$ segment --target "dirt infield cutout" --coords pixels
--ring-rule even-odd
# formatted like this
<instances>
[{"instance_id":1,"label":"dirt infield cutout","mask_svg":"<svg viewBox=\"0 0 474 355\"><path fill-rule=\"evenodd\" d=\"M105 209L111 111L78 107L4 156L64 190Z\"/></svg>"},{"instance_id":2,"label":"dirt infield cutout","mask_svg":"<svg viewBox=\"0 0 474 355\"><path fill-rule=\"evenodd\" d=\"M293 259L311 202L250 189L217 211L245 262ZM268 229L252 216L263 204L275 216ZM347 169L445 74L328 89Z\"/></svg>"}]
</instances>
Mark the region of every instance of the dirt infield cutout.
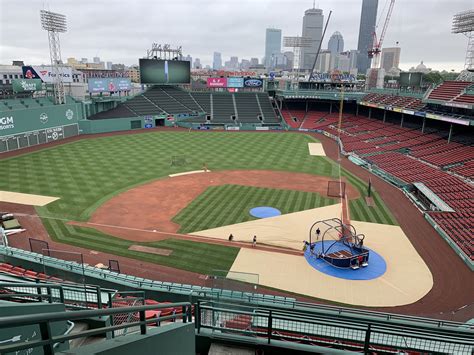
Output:
<instances>
[{"instance_id":1,"label":"dirt infield cutout","mask_svg":"<svg viewBox=\"0 0 474 355\"><path fill-rule=\"evenodd\" d=\"M161 232L176 233L180 226L171 219L210 186L219 186L225 184L235 184L259 187L284 189L319 193L322 197L327 195L327 184L332 178L302 173L294 173L275 171L251 170L245 171L233 170L178 176L171 178L162 179L131 189L111 198L99 207L93 214L89 222L99 225L104 225L124 227L115 231L112 235L135 241L144 241L161 240L151 233L140 233L129 229L137 228L145 230L157 230ZM346 191L350 199L360 198L359 192L349 183ZM117 219L118 214L121 218Z\"/></svg>"},{"instance_id":2,"label":"dirt infield cutout","mask_svg":"<svg viewBox=\"0 0 474 355\"><path fill-rule=\"evenodd\" d=\"M39 195L20 193L16 192L4 191L0 191L0 202L5 202L21 204L26 205L40 206L44 206L59 199L59 197L55 197Z\"/></svg>"},{"instance_id":3,"label":"dirt infield cutout","mask_svg":"<svg viewBox=\"0 0 474 355\"><path fill-rule=\"evenodd\" d=\"M140 245L131 245L128 249L128 250L141 252L159 255L163 256L167 256L171 255L173 251L168 249L149 247L148 247Z\"/></svg>"}]
</instances>

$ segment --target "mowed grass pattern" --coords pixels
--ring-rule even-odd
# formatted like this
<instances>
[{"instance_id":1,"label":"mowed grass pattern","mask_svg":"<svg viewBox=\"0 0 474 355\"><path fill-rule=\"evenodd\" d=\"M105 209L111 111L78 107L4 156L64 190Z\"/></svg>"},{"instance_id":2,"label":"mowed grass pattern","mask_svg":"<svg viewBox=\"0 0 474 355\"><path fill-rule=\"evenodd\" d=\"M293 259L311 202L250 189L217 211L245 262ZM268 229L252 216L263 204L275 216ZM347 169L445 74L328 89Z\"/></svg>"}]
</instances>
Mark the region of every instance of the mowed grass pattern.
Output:
<instances>
[{"instance_id":1,"label":"mowed grass pattern","mask_svg":"<svg viewBox=\"0 0 474 355\"><path fill-rule=\"evenodd\" d=\"M314 141L311 137L299 134L270 133L260 134L254 133L196 132L155 132L147 134L125 135L88 139L0 161L0 190L4 190L55 196L62 198L42 209L40 214L84 221L88 219L95 208L108 198L133 186L174 173L200 169L205 162L211 170L250 169L275 170L303 172L327 176L336 176L337 170L335 164L325 158L309 156L307 143ZM171 166L170 161L172 155L184 155L190 163L182 167Z\"/></svg>"},{"instance_id":2,"label":"mowed grass pattern","mask_svg":"<svg viewBox=\"0 0 474 355\"><path fill-rule=\"evenodd\" d=\"M172 220L181 225L179 233L188 233L257 219L249 214L249 209L260 206L270 206L278 209L284 214L325 206L336 203L333 199L323 197L316 193L307 192L236 185L223 185L209 187L184 209L179 212Z\"/></svg>"},{"instance_id":3,"label":"mowed grass pattern","mask_svg":"<svg viewBox=\"0 0 474 355\"><path fill-rule=\"evenodd\" d=\"M185 270L205 274L211 274L216 270L229 270L234 260L238 253L239 248L205 243L198 243L190 241L177 239L169 239L150 243L136 242L112 237L94 229L69 225L56 219L44 218L43 223L49 234L57 236L57 241L66 243L92 250L99 250L121 256L132 258L141 261L150 262ZM171 255L167 256L163 256L135 251L127 250L132 245L142 245L150 247L169 249L173 251Z\"/></svg>"},{"instance_id":4,"label":"mowed grass pattern","mask_svg":"<svg viewBox=\"0 0 474 355\"><path fill-rule=\"evenodd\" d=\"M332 161L324 157L309 156L307 143L317 141L308 135L286 133L181 132L155 132L86 139L0 161L0 190L55 196L61 199L36 210L44 218L43 222L53 239L86 248L166 264L169 257L145 256L127 250L129 242L93 230L69 226L66 220L87 221L95 209L108 199L135 186L160 178L166 178L169 174L200 169L205 162L211 170L229 170L256 169L311 173L317 175L337 177L339 167ZM396 222L375 192L376 207L367 207L363 199L351 203L351 213L354 219L366 220L370 222L395 224ZM198 253L183 259L177 258L173 265L178 268L187 269L193 264L197 271L202 263L208 263L203 269L225 269L225 265L230 266L235 258L233 252L226 253L220 252L225 262L215 257L204 259L205 255ZM344 172L363 196L367 187L365 183L351 174ZM170 164L172 155L185 155L189 163L185 166L177 167ZM189 242L189 249L200 248L200 244Z\"/></svg>"}]
</instances>

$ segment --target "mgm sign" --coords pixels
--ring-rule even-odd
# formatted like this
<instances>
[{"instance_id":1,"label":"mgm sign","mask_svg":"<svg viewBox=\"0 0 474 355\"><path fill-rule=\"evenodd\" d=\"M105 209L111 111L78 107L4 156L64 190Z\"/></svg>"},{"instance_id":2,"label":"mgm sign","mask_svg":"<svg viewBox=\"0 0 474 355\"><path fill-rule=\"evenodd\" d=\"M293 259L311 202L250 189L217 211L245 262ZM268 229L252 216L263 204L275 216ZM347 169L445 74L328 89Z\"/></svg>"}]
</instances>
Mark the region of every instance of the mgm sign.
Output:
<instances>
[{"instance_id":1,"label":"mgm sign","mask_svg":"<svg viewBox=\"0 0 474 355\"><path fill-rule=\"evenodd\" d=\"M0 130L2 130L14 128L14 123L13 116L6 116L0 118Z\"/></svg>"}]
</instances>

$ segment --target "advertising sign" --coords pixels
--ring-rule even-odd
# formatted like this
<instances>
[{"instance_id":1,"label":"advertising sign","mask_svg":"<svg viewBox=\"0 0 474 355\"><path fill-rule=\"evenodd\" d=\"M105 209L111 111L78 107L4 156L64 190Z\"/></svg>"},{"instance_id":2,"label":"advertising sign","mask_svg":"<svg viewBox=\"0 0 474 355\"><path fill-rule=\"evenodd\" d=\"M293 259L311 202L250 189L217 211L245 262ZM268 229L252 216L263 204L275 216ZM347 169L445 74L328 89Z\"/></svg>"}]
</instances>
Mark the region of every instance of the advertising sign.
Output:
<instances>
[{"instance_id":1,"label":"advertising sign","mask_svg":"<svg viewBox=\"0 0 474 355\"><path fill-rule=\"evenodd\" d=\"M129 91L131 90L131 83L130 79L126 78L106 78L102 79L88 79L88 89L90 93L106 92Z\"/></svg>"},{"instance_id":2,"label":"advertising sign","mask_svg":"<svg viewBox=\"0 0 474 355\"><path fill-rule=\"evenodd\" d=\"M241 77L228 77L227 80L227 87L230 88L242 88L244 84L244 79Z\"/></svg>"},{"instance_id":3,"label":"advertising sign","mask_svg":"<svg viewBox=\"0 0 474 355\"><path fill-rule=\"evenodd\" d=\"M223 88L227 87L227 78L208 78L207 81L207 87L210 88Z\"/></svg>"},{"instance_id":4,"label":"advertising sign","mask_svg":"<svg viewBox=\"0 0 474 355\"><path fill-rule=\"evenodd\" d=\"M263 80L258 78L245 78L244 81L244 87L255 88L259 88L263 86Z\"/></svg>"},{"instance_id":5,"label":"advertising sign","mask_svg":"<svg viewBox=\"0 0 474 355\"><path fill-rule=\"evenodd\" d=\"M23 77L26 79L40 79L46 83L53 83L56 75L53 71L52 66L22 66ZM70 67L63 66L59 68L59 75L65 83L73 83L72 76L72 68Z\"/></svg>"},{"instance_id":6,"label":"advertising sign","mask_svg":"<svg viewBox=\"0 0 474 355\"><path fill-rule=\"evenodd\" d=\"M42 86L42 81L39 79L16 79L12 80L12 85L13 91L18 93L23 92L37 91L41 91L43 89Z\"/></svg>"},{"instance_id":7,"label":"advertising sign","mask_svg":"<svg viewBox=\"0 0 474 355\"><path fill-rule=\"evenodd\" d=\"M466 104L451 102L447 102L443 105L447 106L456 107L462 108L469 109L472 104Z\"/></svg>"},{"instance_id":8,"label":"advertising sign","mask_svg":"<svg viewBox=\"0 0 474 355\"><path fill-rule=\"evenodd\" d=\"M191 79L190 72L190 61L171 60L151 59L139 59L140 73L140 79L142 84L189 84Z\"/></svg>"},{"instance_id":9,"label":"advertising sign","mask_svg":"<svg viewBox=\"0 0 474 355\"><path fill-rule=\"evenodd\" d=\"M0 117L0 130L3 130L10 129L14 128L14 121L13 116L3 116L5 117Z\"/></svg>"},{"instance_id":10,"label":"advertising sign","mask_svg":"<svg viewBox=\"0 0 474 355\"><path fill-rule=\"evenodd\" d=\"M117 70L95 69L80 69L81 73L83 74L85 78L110 78L114 77L117 78L121 77L125 78L129 77L129 73L128 70Z\"/></svg>"}]
</instances>

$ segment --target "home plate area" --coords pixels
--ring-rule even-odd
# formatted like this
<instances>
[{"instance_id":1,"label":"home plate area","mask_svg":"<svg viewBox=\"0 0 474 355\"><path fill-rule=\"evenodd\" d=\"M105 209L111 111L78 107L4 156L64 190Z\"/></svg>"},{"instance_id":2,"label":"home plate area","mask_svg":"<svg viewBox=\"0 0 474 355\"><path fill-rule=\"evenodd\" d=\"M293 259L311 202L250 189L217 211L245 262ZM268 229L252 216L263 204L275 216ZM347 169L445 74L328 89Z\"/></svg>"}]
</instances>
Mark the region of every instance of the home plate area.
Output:
<instances>
[{"instance_id":1,"label":"home plate area","mask_svg":"<svg viewBox=\"0 0 474 355\"><path fill-rule=\"evenodd\" d=\"M350 221L357 231L365 233L364 246L370 250L369 264L356 270L350 269L338 269L308 253L304 255L290 255L283 250L271 252L257 249L262 244L302 251L310 227L316 221L337 216L340 210L340 204L324 207L245 222L197 232L191 234L226 240L231 233L236 241L251 241L254 234L258 237L257 248L241 248L230 270L228 278L232 278L232 273L258 273L260 285L279 289L304 295L352 305L375 306L385 307L409 304L417 301L429 292L433 285L433 279L430 271L399 226L388 225L356 221ZM316 242L315 248L320 248Z\"/></svg>"}]
</instances>

